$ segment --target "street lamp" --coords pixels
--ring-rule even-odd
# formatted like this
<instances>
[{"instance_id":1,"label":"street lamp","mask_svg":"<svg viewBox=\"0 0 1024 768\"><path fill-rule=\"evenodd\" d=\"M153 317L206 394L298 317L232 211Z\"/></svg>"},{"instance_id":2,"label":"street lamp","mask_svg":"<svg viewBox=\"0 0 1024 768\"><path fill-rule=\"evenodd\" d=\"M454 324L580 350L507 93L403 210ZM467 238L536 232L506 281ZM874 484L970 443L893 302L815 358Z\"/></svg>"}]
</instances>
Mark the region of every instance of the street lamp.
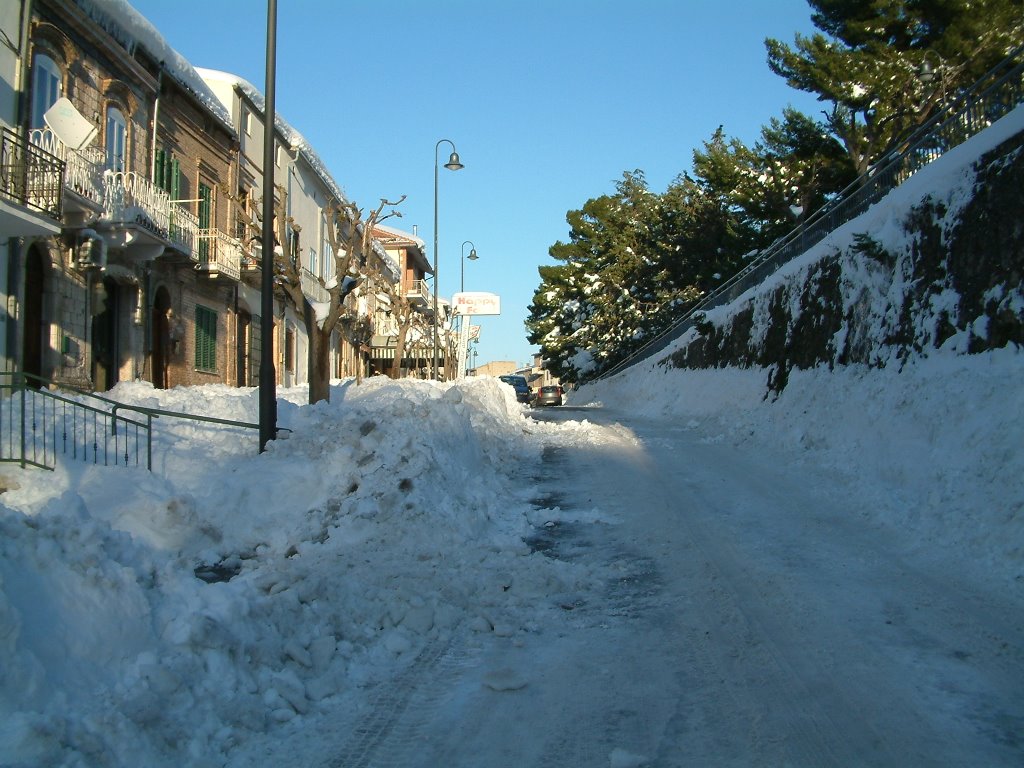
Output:
<instances>
[{"instance_id":1,"label":"street lamp","mask_svg":"<svg viewBox=\"0 0 1024 768\"><path fill-rule=\"evenodd\" d=\"M444 165L446 169L454 171L464 168L457 153L454 143L447 139L440 139L435 146L434 183L434 236L433 271L433 380L437 381L439 377L438 352L438 214L438 149L443 142L451 145L452 151L448 162Z\"/></svg>"},{"instance_id":2,"label":"street lamp","mask_svg":"<svg viewBox=\"0 0 1024 768\"><path fill-rule=\"evenodd\" d=\"M937 93L941 93L940 108L944 108L946 101L946 81L947 69L945 61L938 53L931 49L927 49L924 53L921 64L917 71L918 79L926 88L930 89L930 94L925 97L925 101L934 97ZM929 60L929 56L933 57L935 61L934 65Z\"/></svg>"},{"instance_id":3,"label":"street lamp","mask_svg":"<svg viewBox=\"0 0 1024 768\"><path fill-rule=\"evenodd\" d=\"M460 291L464 291L464 259L466 258L465 253L464 246L469 243L472 247L468 259L472 261L479 258L475 249L475 245L471 241L467 240L462 243L462 253L461 270Z\"/></svg>"},{"instance_id":4,"label":"street lamp","mask_svg":"<svg viewBox=\"0 0 1024 768\"><path fill-rule=\"evenodd\" d=\"M275 439L277 430L276 375L273 359L273 318L274 238L273 233L275 114L277 11L277 0L268 0L268 22L267 26L265 102L264 115L263 208L261 278L261 327L259 385L259 438L260 452L264 452L269 441Z\"/></svg>"}]
</instances>

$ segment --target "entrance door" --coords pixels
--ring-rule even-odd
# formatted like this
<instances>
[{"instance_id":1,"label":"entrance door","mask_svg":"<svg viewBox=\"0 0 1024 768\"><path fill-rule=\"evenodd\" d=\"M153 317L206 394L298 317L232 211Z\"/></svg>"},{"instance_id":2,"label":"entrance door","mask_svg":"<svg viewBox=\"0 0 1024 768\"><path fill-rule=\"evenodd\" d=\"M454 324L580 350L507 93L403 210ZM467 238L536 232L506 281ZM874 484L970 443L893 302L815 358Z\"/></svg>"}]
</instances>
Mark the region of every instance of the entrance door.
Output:
<instances>
[{"instance_id":1,"label":"entrance door","mask_svg":"<svg viewBox=\"0 0 1024 768\"><path fill-rule=\"evenodd\" d=\"M24 298L22 368L25 373L38 377L43 377L44 341L44 325L43 300L45 281L45 274L42 255L34 245L28 252L26 263ZM27 383L35 388L40 385L39 381L30 378Z\"/></svg>"},{"instance_id":2,"label":"entrance door","mask_svg":"<svg viewBox=\"0 0 1024 768\"><path fill-rule=\"evenodd\" d=\"M239 309L237 316L236 360L236 386L241 387L250 386L251 377L250 375L252 315L244 309Z\"/></svg>"},{"instance_id":3,"label":"entrance door","mask_svg":"<svg viewBox=\"0 0 1024 768\"><path fill-rule=\"evenodd\" d=\"M111 389L118 381L119 363L118 337L120 293L117 283L108 277L102 281L102 288L95 300L104 302L102 310L92 318L92 366L93 386L96 391L105 391Z\"/></svg>"},{"instance_id":4,"label":"entrance door","mask_svg":"<svg viewBox=\"0 0 1024 768\"><path fill-rule=\"evenodd\" d=\"M171 308L171 302L169 292L164 286L157 289L154 301L152 328L152 384L159 389L166 389L170 387L169 370L171 352L171 337L169 315Z\"/></svg>"}]
</instances>

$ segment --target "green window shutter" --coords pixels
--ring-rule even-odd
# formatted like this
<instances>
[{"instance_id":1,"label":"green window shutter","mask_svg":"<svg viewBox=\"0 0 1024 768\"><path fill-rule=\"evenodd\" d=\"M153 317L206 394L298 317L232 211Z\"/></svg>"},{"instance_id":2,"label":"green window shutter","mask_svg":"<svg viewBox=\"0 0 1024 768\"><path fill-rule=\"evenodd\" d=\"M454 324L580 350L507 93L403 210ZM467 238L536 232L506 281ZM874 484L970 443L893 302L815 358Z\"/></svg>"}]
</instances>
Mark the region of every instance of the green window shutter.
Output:
<instances>
[{"instance_id":1,"label":"green window shutter","mask_svg":"<svg viewBox=\"0 0 1024 768\"><path fill-rule=\"evenodd\" d=\"M217 313L205 307L197 305L195 316L195 366L197 370L213 372L217 371L217 360L216 356L217 346Z\"/></svg>"},{"instance_id":2,"label":"green window shutter","mask_svg":"<svg viewBox=\"0 0 1024 768\"><path fill-rule=\"evenodd\" d=\"M180 164L178 158L173 158L170 162L170 185L168 190L172 200L177 200L181 199L180 179L181 178L180 169Z\"/></svg>"},{"instance_id":3,"label":"green window shutter","mask_svg":"<svg viewBox=\"0 0 1024 768\"><path fill-rule=\"evenodd\" d=\"M211 227L212 215L212 189L204 183L199 183L199 200L198 215L200 228L207 229Z\"/></svg>"}]
</instances>

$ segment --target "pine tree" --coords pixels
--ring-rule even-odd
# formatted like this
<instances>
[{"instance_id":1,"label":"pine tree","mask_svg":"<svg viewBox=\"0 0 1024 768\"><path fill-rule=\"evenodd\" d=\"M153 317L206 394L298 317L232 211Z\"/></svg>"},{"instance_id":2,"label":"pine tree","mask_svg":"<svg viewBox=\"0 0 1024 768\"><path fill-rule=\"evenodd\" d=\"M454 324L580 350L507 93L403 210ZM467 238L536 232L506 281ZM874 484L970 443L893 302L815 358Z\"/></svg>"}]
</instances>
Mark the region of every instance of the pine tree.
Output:
<instances>
[{"instance_id":1,"label":"pine tree","mask_svg":"<svg viewBox=\"0 0 1024 768\"><path fill-rule=\"evenodd\" d=\"M1022 42L1024 0L808 0L813 9L812 22L825 34L797 35L793 48L774 39L766 40L769 67L795 88L817 94L820 100L831 105L825 112L828 128L842 142L858 174L864 174L872 164L896 146L957 91L970 85ZM939 77L928 83L919 76L927 64Z\"/></svg>"}]
</instances>

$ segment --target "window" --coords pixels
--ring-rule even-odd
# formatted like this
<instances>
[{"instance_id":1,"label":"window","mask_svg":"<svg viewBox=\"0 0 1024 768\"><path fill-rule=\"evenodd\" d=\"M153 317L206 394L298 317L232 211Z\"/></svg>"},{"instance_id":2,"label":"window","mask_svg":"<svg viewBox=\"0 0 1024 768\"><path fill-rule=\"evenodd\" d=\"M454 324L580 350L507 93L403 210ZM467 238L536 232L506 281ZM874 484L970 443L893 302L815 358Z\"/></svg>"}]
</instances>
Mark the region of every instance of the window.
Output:
<instances>
[{"instance_id":1,"label":"window","mask_svg":"<svg viewBox=\"0 0 1024 768\"><path fill-rule=\"evenodd\" d=\"M126 171L126 166L127 123L122 112L114 106L107 108L106 125L106 168L115 172Z\"/></svg>"},{"instance_id":2,"label":"window","mask_svg":"<svg viewBox=\"0 0 1024 768\"><path fill-rule=\"evenodd\" d=\"M293 374L295 370L295 345L296 339L295 332L292 328L288 328L285 335L284 364L285 369L289 374Z\"/></svg>"},{"instance_id":3,"label":"window","mask_svg":"<svg viewBox=\"0 0 1024 768\"><path fill-rule=\"evenodd\" d=\"M198 243L200 261L205 263L209 261L210 253L210 239L207 232L212 226L212 218L213 202L212 189L201 181L198 186L198 226L202 236Z\"/></svg>"},{"instance_id":4,"label":"window","mask_svg":"<svg viewBox=\"0 0 1024 768\"><path fill-rule=\"evenodd\" d=\"M195 366L197 370L216 373L217 367L216 353L217 349L217 312L200 305L196 305L195 318Z\"/></svg>"},{"instance_id":5,"label":"window","mask_svg":"<svg viewBox=\"0 0 1024 768\"><path fill-rule=\"evenodd\" d=\"M310 247L309 252L309 269L310 273L317 277L322 277L322 276L319 270L318 255L316 250Z\"/></svg>"},{"instance_id":6,"label":"window","mask_svg":"<svg viewBox=\"0 0 1024 768\"><path fill-rule=\"evenodd\" d=\"M167 192L172 200L177 200L181 199L180 186L181 177L179 161L164 149L158 149L155 154L155 174L154 181L157 186Z\"/></svg>"},{"instance_id":7,"label":"window","mask_svg":"<svg viewBox=\"0 0 1024 768\"><path fill-rule=\"evenodd\" d=\"M43 116L61 95L61 71L50 57L41 54L35 57L35 64L32 77L32 101L31 128L46 128Z\"/></svg>"},{"instance_id":8,"label":"window","mask_svg":"<svg viewBox=\"0 0 1024 768\"><path fill-rule=\"evenodd\" d=\"M323 255L323 277L328 280L333 276L334 261L333 252L328 235L329 235L327 228L328 224L327 217L322 215L320 224L321 228L321 251Z\"/></svg>"},{"instance_id":9,"label":"window","mask_svg":"<svg viewBox=\"0 0 1024 768\"><path fill-rule=\"evenodd\" d=\"M289 227L287 231L288 255L293 265L299 265L299 258L301 253L300 236L299 226Z\"/></svg>"},{"instance_id":10,"label":"window","mask_svg":"<svg viewBox=\"0 0 1024 768\"><path fill-rule=\"evenodd\" d=\"M249 110L243 106L241 110L241 125L244 135L251 136L251 114Z\"/></svg>"}]
</instances>

